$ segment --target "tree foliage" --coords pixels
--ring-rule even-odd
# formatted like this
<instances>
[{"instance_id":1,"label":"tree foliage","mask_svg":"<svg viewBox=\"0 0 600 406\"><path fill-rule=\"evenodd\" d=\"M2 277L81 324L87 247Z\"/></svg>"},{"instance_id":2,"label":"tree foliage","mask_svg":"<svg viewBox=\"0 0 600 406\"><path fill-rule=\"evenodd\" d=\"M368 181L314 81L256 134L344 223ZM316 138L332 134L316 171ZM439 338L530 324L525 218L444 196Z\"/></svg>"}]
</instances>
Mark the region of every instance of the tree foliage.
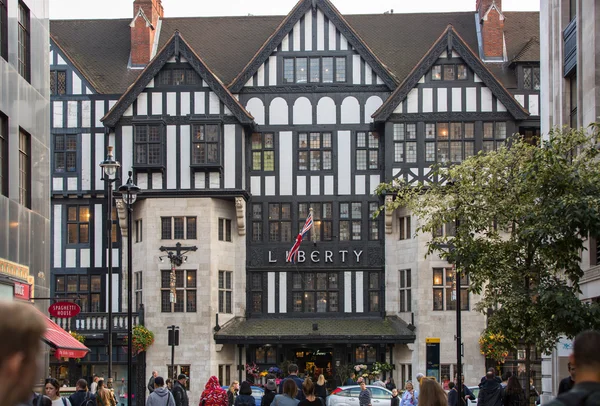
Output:
<instances>
[{"instance_id":1,"label":"tree foliage","mask_svg":"<svg viewBox=\"0 0 600 406\"><path fill-rule=\"evenodd\" d=\"M434 168L434 183L410 185L400 180L378 186L378 193L394 197L386 203L388 210L405 207L418 217L419 223L416 232L432 235L428 243L428 255L435 253L457 266L457 272L468 274L471 291L483 295L476 309L482 312L492 309L488 322L488 332L502 333L514 349L519 342L535 347L542 352L550 352L563 334L571 338L583 329L600 327L600 312L597 305L591 306L578 300L579 280L582 276L581 258L585 253L584 245L589 235L600 236L600 163L598 146L598 125L592 125L590 130L554 130L540 147L531 144L517 135L507 145L487 154L480 153L455 166ZM444 224L457 223L456 236L436 233Z\"/></svg>"}]
</instances>

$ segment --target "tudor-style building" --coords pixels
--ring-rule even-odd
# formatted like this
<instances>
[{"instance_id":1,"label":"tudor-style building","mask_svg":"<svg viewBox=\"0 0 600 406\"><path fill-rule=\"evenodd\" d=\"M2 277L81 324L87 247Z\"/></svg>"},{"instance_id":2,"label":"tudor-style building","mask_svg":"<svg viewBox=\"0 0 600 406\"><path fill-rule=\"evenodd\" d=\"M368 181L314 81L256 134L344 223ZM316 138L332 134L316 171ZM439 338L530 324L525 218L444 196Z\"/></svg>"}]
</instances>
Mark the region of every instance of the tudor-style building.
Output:
<instances>
[{"instance_id":1,"label":"tudor-style building","mask_svg":"<svg viewBox=\"0 0 600 406\"><path fill-rule=\"evenodd\" d=\"M133 169L134 180L143 190L134 206L134 230L120 229L121 209L113 215L114 242L123 233L132 231L135 306L143 305L143 323L156 334L155 343L138 362L138 384L153 370L169 375L170 349L167 345L167 326L179 325L182 339L175 355L176 369L189 375L192 394L197 397L209 376L214 373L225 383L245 377L244 364L255 363L263 370L287 361L297 362L304 374L324 373L333 384L336 371L349 365L387 362L395 365L394 378L404 381L420 371L451 378L455 359L455 311L452 296L453 267L436 257L425 257L427 236L414 234L416 219L401 211L371 217L384 201L373 193L379 183L400 176L412 182L427 181L433 163L457 163L481 151L491 151L517 131L532 136L539 133L539 72L538 13L503 12L500 0L477 0L475 12L342 16L329 0L301 0L287 16L259 17L164 18L160 0L135 0L133 20L51 21L51 68L57 84L52 103L53 163L53 294L79 296L85 313L73 322L76 330L87 335L92 354L81 362L79 375L106 374L105 320L106 301L106 190L98 164L105 159L107 145L114 146L124 172ZM486 318L472 310L479 297L463 290L464 365L467 383L476 382L486 369L476 343ZM114 309L119 328L126 294L124 244L114 243ZM177 244L198 249L185 254L186 261L176 267L176 303L171 303L170 262L159 249ZM286 263L286 254L312 208L315 225L303 241L296 264ZM440 338L440 365L426 367L426 338ZM115 351L115 380L124 378L123 351Z\"/></svg>"}]
</instances>

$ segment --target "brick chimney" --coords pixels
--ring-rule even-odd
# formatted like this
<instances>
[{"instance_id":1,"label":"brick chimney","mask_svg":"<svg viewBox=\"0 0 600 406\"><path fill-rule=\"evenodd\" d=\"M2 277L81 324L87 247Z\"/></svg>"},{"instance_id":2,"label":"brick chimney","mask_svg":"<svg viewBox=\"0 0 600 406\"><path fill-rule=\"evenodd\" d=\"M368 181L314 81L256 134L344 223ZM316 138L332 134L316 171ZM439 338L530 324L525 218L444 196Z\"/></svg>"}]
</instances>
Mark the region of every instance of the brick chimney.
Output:
<instances>
[{"instance_id":1,"label":"brick chimney","mask_svg":"<svg viewBox=\"0 0 600 406\"><path fill-rule=\"evenodd\" d=\"M503 59L504 55L504 16L502 12L502 0L476 0L476 8L481 26L481 30L483 54L484 59Z\"/></svg>"},{"instance_id":2,"label":"brick chimney","mask_svg":"<svg viewBox=\"0 0 600 406\"><path fill-rule=\"evenodd\" d=\"M134 18L130 24L131 30L131 65L146 65L150 60L155 36L157 32L157 26L159 19L162 19L164 15L164 10L160 0L134 0L133 7L133 14Z\"/></svg>"}]
</instances>

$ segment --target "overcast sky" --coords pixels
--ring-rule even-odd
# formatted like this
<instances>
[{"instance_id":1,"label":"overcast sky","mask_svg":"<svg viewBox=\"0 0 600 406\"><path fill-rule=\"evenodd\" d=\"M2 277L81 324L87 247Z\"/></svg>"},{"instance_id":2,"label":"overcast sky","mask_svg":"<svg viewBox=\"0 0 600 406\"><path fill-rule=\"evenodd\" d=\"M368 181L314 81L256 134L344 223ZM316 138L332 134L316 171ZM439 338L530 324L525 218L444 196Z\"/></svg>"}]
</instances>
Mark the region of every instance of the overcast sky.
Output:
<instances>
[{"instance_id":1,"label":"overcast sky","mask_svg":"<svg viewBox=\"0 0 600 406\"><path fill-rule=\"evenodd\" d=\"M257 15L286 15L299 0L161 0L167 17L198 16ZM344 14L379 13L393 9L395 13L453 11L473 11L477 0L332 0L333 4ZM133 0L49 0L51 19L133 18ZM502 0L504 11L539 11L540 0Z\"/></svg>"}]
</instances>

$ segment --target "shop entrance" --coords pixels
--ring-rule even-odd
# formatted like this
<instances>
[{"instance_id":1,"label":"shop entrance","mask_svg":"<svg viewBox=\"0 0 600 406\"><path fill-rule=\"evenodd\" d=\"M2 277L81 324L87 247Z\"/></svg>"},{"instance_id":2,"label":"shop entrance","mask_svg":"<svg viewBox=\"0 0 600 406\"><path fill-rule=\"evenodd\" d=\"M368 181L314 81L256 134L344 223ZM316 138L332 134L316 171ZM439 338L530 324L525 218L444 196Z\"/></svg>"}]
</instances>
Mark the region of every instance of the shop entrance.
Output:
<instances>
[{"instance_id":1,"label":"shop entrance","mask_svg":"<svg viewBox=\"0 0 600 406\"><path fill-rule=\"evenodd\" d=\"M292 348L288 358L294 363L298 365L300 375L304 377L310 377L315 383L322 373L327 381L333 381L333 348L328 347L326 348L316 347L314 348Z\"/></svg>"}]
</instances>

